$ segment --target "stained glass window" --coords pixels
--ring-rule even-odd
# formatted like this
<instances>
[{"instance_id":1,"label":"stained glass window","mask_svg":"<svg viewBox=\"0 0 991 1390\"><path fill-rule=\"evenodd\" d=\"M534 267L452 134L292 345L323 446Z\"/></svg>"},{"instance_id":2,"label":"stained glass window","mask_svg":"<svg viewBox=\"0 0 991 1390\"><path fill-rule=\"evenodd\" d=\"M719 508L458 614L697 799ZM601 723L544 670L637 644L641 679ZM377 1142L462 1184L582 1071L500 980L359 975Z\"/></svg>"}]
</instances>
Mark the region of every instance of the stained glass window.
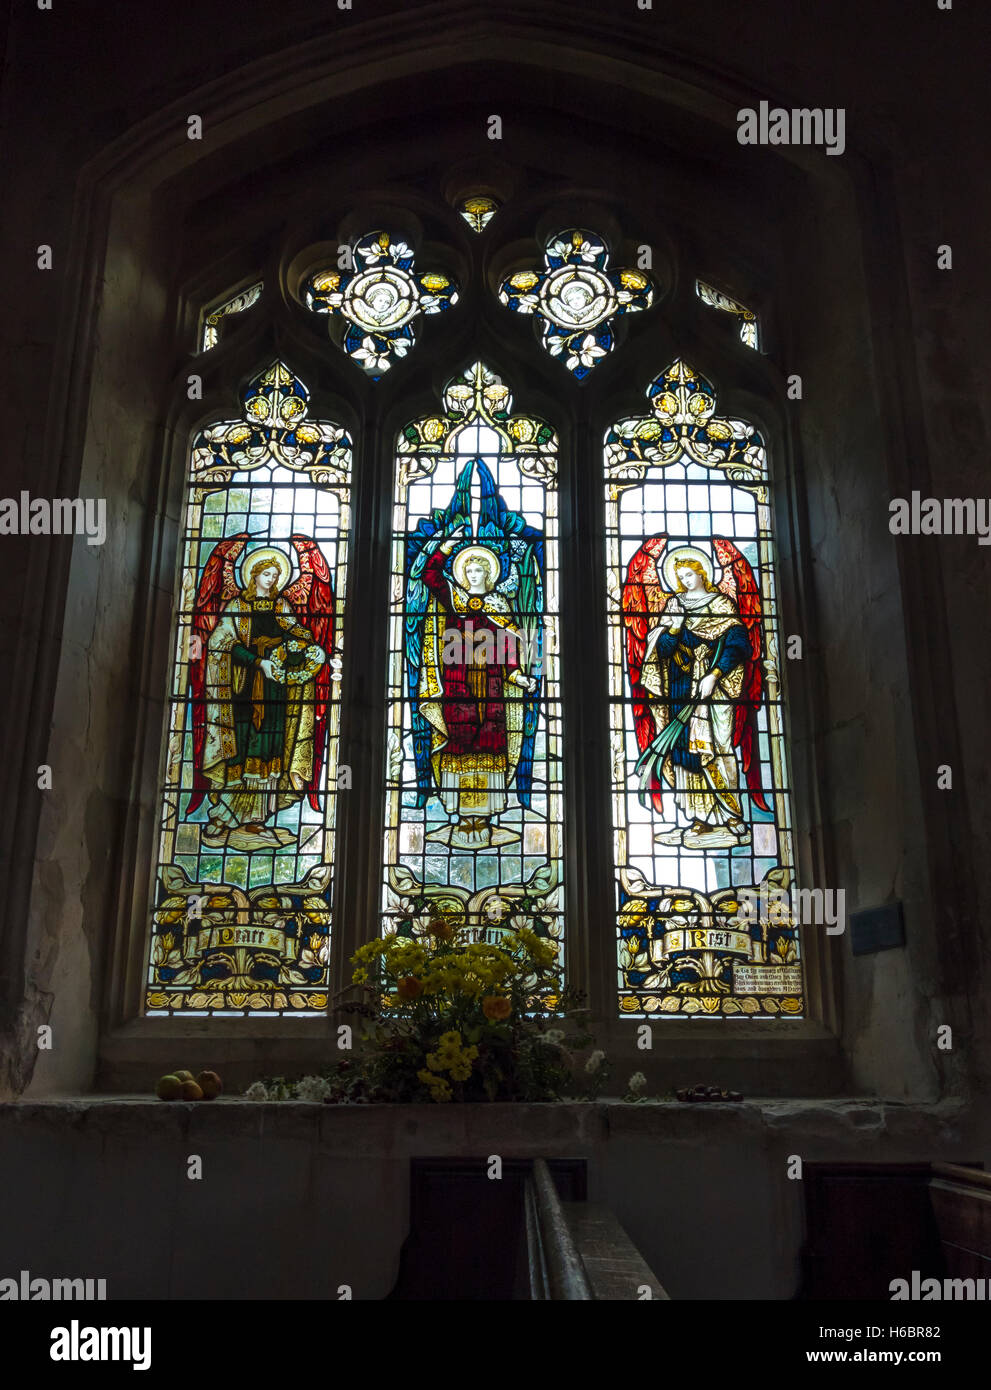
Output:
<instances>
[{"instance_id":1,"label":"stained glass window","mask_svg":"<svg viewBox=\"0 0 991 1390\"><path fill-rule=\"evenodd\" d=\"M387 789L383 905L387 928L416 935L441 913L452 916L481 938L495 940L508 928L525 924L560 941L562 934L562 846L561 713L558 662L558 506L555 433L545 422L513 413L509 388L479 363L447 387L441 412L410 424L399 438L396 465L388 702Z\"/></svg>"},{"instance_id":2,"label":"stained glass window","mask_svg":"<svg viewBox=\"0 0 991 1390\"><path fill-rule=\"evenodd\" d=\"M696 294L706 305L737 316L740 320L740 338L745 345L755 350L759 350L759 322L756 314L735 300L700 280L696 280Z\"/></svg>"},{"instance_id":3,"label":"stained glass window","mask_svg":"<svg viewBox=\"0 0 991 1390\"><path fill-rule=\"evenodd\" d=\"M489 223L498 209L500 204L490 197L481 195L475 195L464 198L457 207L461 215L474 231L480 233Z\"/></svg>"},{"instance_id":4,"label":"stained glass window","mask_svg":"<svg viewBox=\"0 0 991 1390\"><path fill-rule=\"evenodd\" d=\"M507 277L500 288L499 300L517 313L534 315L541 328L543 346L554 356L560 359L577 380L585 379L596 363L610 352L615 345L614 322L618 316L650 308L654 298L650 278L643 270L609 270L610 253L601 239L592 232L570 228L554 237L546 247L544 268L520 270Z\"/></svg>"},{"instance_id":5,"label":"stained glass window","mask_svg":"<svg viewBox=\"0 0 991 1390\"><path fill-rule=\"evenodd\" d=\"M719 417L714 387L687 364L677 360L649 386L650 415L620 421L607 434L605 446L609 656L620 1007L624 1015L797 1017L803 1009L799 935L789 904L794 861L779 671L778 619L766 451L761 435L744 421Z\"/></svg>"},{"instance_id":6,"label":"stained glass window","mask_svg":"<svg viewBox=\"0 0 991 1390\"><path fill-rule=\"evenodd\" d=\"M412 247L384 231L371 233L357 242L352 251L353 269L325 268L311 277L305 289L305 303L313 312L328 314L343 321L342 349L376 381L389 367L406 356L415 343L415 321L419 316L438 314L458 302L457 288L451 279L439 270L417 273Z\"/></svg>"},{"instance_id":7,"label":"stained glass window","mask_svg":"<svg viewBox=\"0 0 991 1390\"><path fill-rule=\"evenodd\" d=\"M242 418L208 427L194 439L189 460L168 723L146 1007L149 1013L304 1014L326 1009L336 792L350 785L348 767L338 765L340 655L350 510L351 442L340 426L308 419L308 390L285 363L275 362L248 386Z\"/></svg>"},{"instance_id":8,"label":"stained glass window","mask_svg":"<svg viewBox=\"0 0 991 1390\"><path fill-rule=\"evenodd\" d=\"M244 312L258 301L263 291L263 282L258 282L204 314L202 323L200 351L209 351L219 342L220 324L226 318Z\"/></svg>"}]
</instances>

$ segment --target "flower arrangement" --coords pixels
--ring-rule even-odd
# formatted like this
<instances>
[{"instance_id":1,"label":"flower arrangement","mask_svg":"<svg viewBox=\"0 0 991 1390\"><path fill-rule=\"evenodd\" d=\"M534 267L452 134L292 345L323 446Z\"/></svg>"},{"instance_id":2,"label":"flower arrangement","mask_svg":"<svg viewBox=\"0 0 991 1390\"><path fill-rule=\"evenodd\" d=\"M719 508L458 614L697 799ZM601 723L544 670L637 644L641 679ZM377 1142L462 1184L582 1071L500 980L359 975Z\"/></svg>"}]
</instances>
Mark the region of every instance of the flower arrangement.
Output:
<instances>
[{"instance_id":1,"label":"flower arrangement","mask_svg":"<svg viewBox=\"0 0 991 1390\"><path fill-rule=\"evenodd\" d=\"M562 987L557 942L522 924L486 941L454 914L434 915L417 936L411 924L362 946L352 958L352 984L343 1011L365 1018L365 1030L355 1051L320 1077L293 1083L277 1077L252 1089L256 1098L319 1098L332 1102L440 1102L550 1101L568 1098L594 1100L602 1093L610 1071L603 1052L596 1050L583 1057L594 1041L588 1033L579 994Z\"/></svg>"}]
</instances>

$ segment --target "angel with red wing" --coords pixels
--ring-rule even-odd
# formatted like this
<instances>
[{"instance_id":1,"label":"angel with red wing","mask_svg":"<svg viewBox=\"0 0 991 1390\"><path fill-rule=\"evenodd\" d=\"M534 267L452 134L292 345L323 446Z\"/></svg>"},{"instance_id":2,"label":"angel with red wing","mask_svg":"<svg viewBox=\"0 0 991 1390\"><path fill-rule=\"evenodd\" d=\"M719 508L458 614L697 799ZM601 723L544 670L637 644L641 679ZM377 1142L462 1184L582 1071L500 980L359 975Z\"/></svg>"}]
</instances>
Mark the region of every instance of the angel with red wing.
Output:
<instances>
[{"instance_id":1,"label":"angel with red wing","mask_svg":"<svg viewBox=\"0 0 991 1390\"><path fill-rule=\"evenodd\" d=\"M647 539L629 563L622 602L635 728L640 755L636 766L642 802L661 812L663 786L673 788L676 805L690 823L657 833L659 843L693 849L727 848L751 842L741 799L741 769L753 805L768 810L761 786L757 718L763 694L762 657L763 647L760 591L748 560L729 539L713 538L712 544L723 573L717 586L712 556L693 544L667 548L666 536Z\"/></svg>"},{"instance_id":2,"label":"angel with red wing","mask_svg":"<svg viewBox=\"0 0 991 1390\"><path fill-rule=\"evenodd\" d=\"M186 816L195 812L206 794L210 809L202 837L203 845L247 850L283 846L294 838L289 830L264 824L280 811L308 796L312 807L320 810L319 791L325 749L334 629L333 592L328 564L315 541L295 534L291 539L300 572L291 584L292 563L283 549L269 545L251 551L236 565L250 538L244 533L217 543L203 570L192 621L190 676L193 730L194 788Z\"/></svg>"}]
</instances>

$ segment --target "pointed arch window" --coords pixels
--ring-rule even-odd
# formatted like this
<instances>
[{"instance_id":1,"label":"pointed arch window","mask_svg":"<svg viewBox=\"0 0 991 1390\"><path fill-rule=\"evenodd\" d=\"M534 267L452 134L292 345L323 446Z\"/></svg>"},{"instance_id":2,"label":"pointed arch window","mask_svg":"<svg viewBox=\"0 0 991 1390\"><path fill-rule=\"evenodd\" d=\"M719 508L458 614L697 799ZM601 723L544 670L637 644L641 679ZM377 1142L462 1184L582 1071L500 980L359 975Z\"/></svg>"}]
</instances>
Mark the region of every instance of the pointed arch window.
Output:
<instances>
[{"instance_id":1,"label":"pointed arch window","mask_svg":"<svg viewBox=\"0 0 991 1390\"><path fill-rule=\"evenodd\" d=\"M480 362L448 386L442 412L409 424L400 436L396 460L388 699L387 783L383 907L386 928L416 935L445 914L486 940L522 923L562 940L563 790L561 776L561 701L558 659L558 515L556 434L545 421L513 414L509 388Z\"/></svg>"},{"instance_id":2,"label":"pointed arch window","mask_svg":"<svg viewBox=\"0 0 991 1390\"><path fill-rule=\"evenodd\" d=\"M483 941L526 924L557 942L565 966L565 908L588 937L615 931L619 1017L792 1019L805 1015L801 942L789 899L796 865L778 654L775 560L766 441L749 422L719 414L714 386L690 364L677 359L648 386L649 411L617 422L604 437L602 513L596 514L583 481L568 498L571 601L562 591L557 422L514 411L510 383L479 360L449 380L433 409L408 421L394 438L391 536L372 535L358 560L355 618L370 626L383 621L367 577L390 564L388 638L372 676L386 688L384 731L355 677L345 726L378 746L366 790L340 803L351 774L340 748L343 624L351 524L352 442L342 425L310 418L309 390L285 361L275 360L246 386L240 416L202 429L189 450L168 720L162 753L161 814L143 1005L148 1015L311 1016L331 1009L331 973L343 980L350 951L377 931L429 936L442 917ZM668 273L613 269L604 238L572 227L547 241L544 269L508 273L494 293L508 309L535 316L543 348L567 367L560 391L599 395L588 375L605 354L624 349L616 318L652 308ZM391 419L421 315L441 313L477 286L416 265L410 242L376 231L353 243L353 269L316 268L304 278L298 297L369 377L395 368ZM330 970L338 805L347 813L347 843L384 811L379 866L341 879L349 915ZM575 727L610 729L611 786L589 769L587 795L565 802L563 731L574 713ZM600 585L576 564L604 517L608 610L597 618L574 612ZM607 637L607 685L579 663L563 684L558 651L561 611L583 653ZM579 936L561 980L601 995L613 985L588 978L597 950ZM481 197L463 200L472 247L494 209ZM703 301L756 326L751 312L698 284ZM591 861L580 892L564 891L565 861ZM612 845L594 826L611 798ZM576 458L594 456L600 446L577 439ZM382 437L371 406L369 449ZM343 360L327 347L328 381Z\"/></svg>"},{"instance_id":3,"label":"pointed arch window","mask_svg":"<svg viewBox=\"0 0 991 1390\"><path fill-rule=\"evenodd\" d=\"M649 386L651 415L619 421L606 435L605 454L610 705L621 1013L667 1017L795 1017L804 1011L799 938L788 898L795 866L779 672L775 564L765 443L751 424L718 416L713 385L686 363L677 360Z\"/></svg>"},{"instance_id":4,"label":"pointed arch window","mask_svg":"<svg viewBox=\"0 0 991 1390\"><path fill-rule=\"evenodd\" d=\"M339 684L350 513L351 441L341 426L308 419L308 390L290 367L278 360L251 382L244 395L242 418L208 427L195 438L189 456L176 609L145 1005L147 1013L302 1014L326 1010L337 785L345 769L338 768Z\"/></svg>"}]
</instances>

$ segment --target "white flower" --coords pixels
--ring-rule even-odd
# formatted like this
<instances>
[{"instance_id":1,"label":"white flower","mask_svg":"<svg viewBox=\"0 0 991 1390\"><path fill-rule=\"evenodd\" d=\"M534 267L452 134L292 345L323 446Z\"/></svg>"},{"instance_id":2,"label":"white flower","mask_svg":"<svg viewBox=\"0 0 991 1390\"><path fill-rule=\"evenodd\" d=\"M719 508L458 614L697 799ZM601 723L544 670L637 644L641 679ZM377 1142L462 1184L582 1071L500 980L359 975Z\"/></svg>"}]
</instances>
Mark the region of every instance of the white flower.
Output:
<instances>
[{"instance_id":1,"label":"white flower","mask_svg":"<svg viewBox=\"0 0 991 1390\"><path fill-rule=\"evenodd\" d=\"M590 1055L586 1062L585 1067L586 1072L593 1074L597 1072L600 1068L602 1063L605 1059L605 1052L599 1049L595 1049Z\"/></svg>"},{"instance_id":2,"label":"white flower","mask_svg":"<svg viewBox=\"0 0 991 1390\"><path fill-rule=\"evenodd\" d=\"M544 1035L544 1039L547 1043L560 1046L564 1041L565 1035L563 1030L555 1029L548 1029Z\"/></svg>"},{"instance_id":3,"label":"white flower","mask_svg":"<svg viewBox=\"0 0 991 1390\"><path fill-rule=\"evenodd\" d=\"M301 1079L297 1086L297 1099L304 1101L323 1102L330 1091L329 1083L321 1077L310 1075Z\"/></svg>"},{"instance_id":4,"label":"white flower","mask_svg":"<svg viewBox=\"0 0 991 1390\"><path fill-rule=\"evenodd\" d=\"M607 355L605 349L597 345L593 336L589 333L582 341L577 352L568 358L566 365L572 371L580 364L585 367L593 367L597 360Z\"/></svg>"},{"instance_id":5,"label":"white flower","mask_svg":"<svg viewBox=\"0 0 991 1390\"><path fill-rule=\"evenodd\" d=\"M647 1085L647 1080L645 1076L642 1072L635 1072L629 1079L627 1086L628 1093L636 1095L643 1091Z\"/></svg>"},{"instance_id":6,"label":"white flower","mask_svg":"<svg viewBox=\"0 0 991 1390\"><path fill-rule=\"evenodd\" d=\"M352 356L368 371L386 371L390 365L387 354L383 355L378 354L372 337L366 336L362 341L361 347L353 352Z\"/></svg>"},{"instance_id":7,"label":"white flower","mask_svg":"<svg viewBox=\"0 0 991 1390\"><path fill-rule=\"evenodd\" d=\"M245 1092L244 1099L252 1101L267 1101L269 1098L268 1092L264 1084L260 1081L256 1081Z\"/></svg>"},{"instance_id":8,"label":"white flower","mask_svg":"<svg viewBox=\"0 0 991 1390\"><path fill-rule=\"evenodd\" d=\"M566 259L578 254L583 262L590 263L594 262L603 249L600 243L592 243L585 239L576 247L570 239L566 240L558 240L547 247L547 255L551 257Z\"/></svg>"}]
</instances>

